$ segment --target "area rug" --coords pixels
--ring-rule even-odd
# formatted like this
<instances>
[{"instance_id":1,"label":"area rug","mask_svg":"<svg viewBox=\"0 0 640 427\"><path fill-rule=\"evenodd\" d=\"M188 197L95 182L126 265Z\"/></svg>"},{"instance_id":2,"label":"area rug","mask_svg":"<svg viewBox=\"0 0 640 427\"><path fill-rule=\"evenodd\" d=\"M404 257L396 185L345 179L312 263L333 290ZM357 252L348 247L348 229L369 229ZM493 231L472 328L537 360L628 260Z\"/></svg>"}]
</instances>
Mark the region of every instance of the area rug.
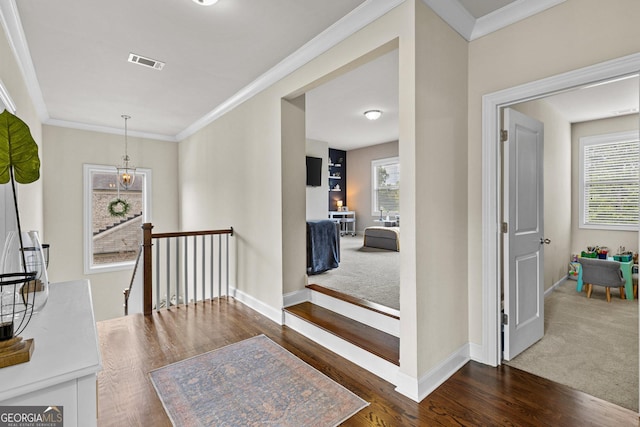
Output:
<instances>
[{"instance_id":1,"label":"area rug","mask_svg":"<svg viewBox=\"0 0 640 427\"><path fill-rule=\"evenodd\" d=\"M174 426L336 426L369 404L307 364L265 336L260 335L255 337L160 368L150 372L153 384Z\"/></svg>"}]
</instances>

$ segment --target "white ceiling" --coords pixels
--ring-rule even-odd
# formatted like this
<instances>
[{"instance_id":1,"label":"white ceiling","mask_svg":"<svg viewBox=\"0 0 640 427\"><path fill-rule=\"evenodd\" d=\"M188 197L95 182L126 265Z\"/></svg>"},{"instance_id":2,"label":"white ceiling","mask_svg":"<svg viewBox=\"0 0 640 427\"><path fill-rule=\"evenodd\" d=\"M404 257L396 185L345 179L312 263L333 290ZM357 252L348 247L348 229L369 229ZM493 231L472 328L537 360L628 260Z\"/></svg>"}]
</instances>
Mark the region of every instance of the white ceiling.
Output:
<instances>
[{"instance_id":1,"label":"white ceiling","mask_svg":"<svg viewBox=\"0 0 640 427\"><path fill-rule=\"evenodd\" d=\"M229 110L404 1L393 0L220 0L215 6L203 7L190 0L82 1L0 0L0 21L17 56L31 95L43 123L122 134L122 113L132 116L128 123L129 134L179 142ZM307 97L307 125L310 138L326 141L337 148L367 145L397 139L398 83L397 52L392 52L310 92ZM565 0L422 0L467 39L471 40L560 3ZM126 62L131 52L167 63L162 72ZM385 111L377 123L365 120L361 113L371 107Z\"/></svg>"}]
</instances>

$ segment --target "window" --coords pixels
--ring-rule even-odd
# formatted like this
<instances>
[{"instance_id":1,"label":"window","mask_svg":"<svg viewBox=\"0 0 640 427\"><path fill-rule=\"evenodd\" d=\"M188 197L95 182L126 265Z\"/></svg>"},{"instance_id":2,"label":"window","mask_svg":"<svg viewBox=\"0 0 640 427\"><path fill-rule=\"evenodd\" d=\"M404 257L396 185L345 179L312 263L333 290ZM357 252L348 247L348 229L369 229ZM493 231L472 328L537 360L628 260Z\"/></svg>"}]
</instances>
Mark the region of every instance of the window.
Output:
<instances>
[{"instance_id":1,"label":"window","mask_svg":"<svg viewBox=\"0 0 640 427\"><path fill-rule=\"evenodd\" d=\"M372 215L387 215L391 213L395 214L399 213L399 204L400 196L399 192L400 184L400 166L398 157L389 158L372 161Z\"/></svg>"},{"instance_id":2,"label":"window","mask_svg":"<svg viewBox=\"0 0 640 427\"><path fill-rule=\"evenodd\" d=\"M84 165L84 231L85 237L84 264L85 274L118 270L129 268L135 262L139 246L142 240L142 224L150 221L151 170L137 168L134 183L127 191L118 185L115 166ZM112 205L117 198L126 202L127 208L122 204Z\"/></svg>"},{"instance_id":3,"label":"window","mask_svg":"<svg viewBox=\"0 0 640 427\"><path fill-rule=\"evenodd\" d=\"M580 175L581 179L580 198L580 228L590 228L620 230L637 230L639 214L639 175L638 170L639 154L638 131L625 132L580 138Z\"/></svg>"}]
</instances>

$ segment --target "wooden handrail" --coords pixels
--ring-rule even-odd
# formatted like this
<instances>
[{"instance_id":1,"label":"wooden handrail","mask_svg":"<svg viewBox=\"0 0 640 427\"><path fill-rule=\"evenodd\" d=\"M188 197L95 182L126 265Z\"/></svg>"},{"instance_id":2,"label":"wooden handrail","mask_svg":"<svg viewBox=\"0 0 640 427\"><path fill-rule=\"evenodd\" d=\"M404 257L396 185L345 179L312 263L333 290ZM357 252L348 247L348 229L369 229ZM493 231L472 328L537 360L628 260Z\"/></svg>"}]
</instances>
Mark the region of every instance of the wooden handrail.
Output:
<instances>
[{"instance_id":1,"label":"wooden handrail","mask_svg":"<svg viewBox=\"0 0 640 427\"><path fill-rule=\"evenodd\" d=\"M212 230L200 231L180 232L176 232L158 233L152 234L152 238L167 238L189 236L212 235L224 234L228 234L233 236L233 226L228 229Z\"/></svg>"},{"instance_id":2,"label":"wooden handrail","mask_svg":"<svg viewBox=\"0 0 640 427\"><path fill-rule=\"evenodd\" d=\"M157 233L152 233L153 225L150 223L145 223L142 225L143 233L143 289L143 311L145 315L151 314L153 310L153 286L152 269L153 258L152 253L153 239L158 239L182 237L216 235L228 235L233 236L234 232L233 227L227 229L196 231L175 232ZM169 304L168 295L167 297L167 307Z\"/></svg>"}]
</instances>

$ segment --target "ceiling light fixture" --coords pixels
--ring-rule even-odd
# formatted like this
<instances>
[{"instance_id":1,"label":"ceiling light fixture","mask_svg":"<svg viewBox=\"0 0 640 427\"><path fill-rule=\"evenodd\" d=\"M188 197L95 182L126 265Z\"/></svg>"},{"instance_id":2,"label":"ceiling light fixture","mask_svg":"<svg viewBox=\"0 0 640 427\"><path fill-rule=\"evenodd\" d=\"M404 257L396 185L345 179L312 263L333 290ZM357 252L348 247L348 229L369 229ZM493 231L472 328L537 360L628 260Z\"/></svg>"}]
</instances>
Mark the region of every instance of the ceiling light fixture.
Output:
<instances>
[{"instance_id":1,"label":"ceiling light fixture","mask_svg":"<svg viewBox=\"0 0 640 427\"><path fill-rule=\"evenodd\" d=\"M196 3L200 5L207 6L213 5L213 4L217 3L218 0L192 0Z\"/></svg>"},{"instance_id":2,"label":"ceiling light fixture","mask_svg":"<svg viewBox=\"0 0 640 427\"><path fill-rule=\"evenodd\" d=\"M125 138L125 153L122 158L123 162L121 167L116 167L117 171L118 181L121 186L126 190L132 186L135 180L135 174L136 168L132 165L130 165L130 158L128 155L127 126L127 122L131 117L127 115L121 115L125 122L124 132Z\"/></svg>"},{"instance_id":3,"label":"ceiling light fixture","mask_svg":"<svg viewBox=\"0 0 640 427\"><path fill-rule=\"evenodd\" d=\"M364 112L365 117L370 120L376 120L380 118L382 114L383 113L379 110L368 110Z\"/></svg>"}]
</instances>

